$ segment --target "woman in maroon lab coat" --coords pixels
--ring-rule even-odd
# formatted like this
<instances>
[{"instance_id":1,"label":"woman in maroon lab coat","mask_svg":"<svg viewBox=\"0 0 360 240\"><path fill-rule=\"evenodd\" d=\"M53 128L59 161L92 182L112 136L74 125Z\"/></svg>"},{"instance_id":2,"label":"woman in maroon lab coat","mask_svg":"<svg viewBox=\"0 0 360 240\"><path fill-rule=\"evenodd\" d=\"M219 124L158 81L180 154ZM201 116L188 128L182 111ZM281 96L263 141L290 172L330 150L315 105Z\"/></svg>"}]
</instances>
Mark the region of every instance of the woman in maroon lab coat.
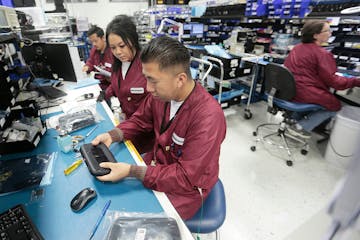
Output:
<instances>
[{"instance_id":1,"label":"woman in maroon lab coat","mask_svg":"<svg viewBox=\"0 0 360 240\"><path fill-rule=\"evenodd\" d=\"M140 104L148 93L146 90L146 79L142 73L142 68L140 58L140 46L138 40L138 35L136 31L136 27L131 18L125 15L117 15L108 25L106 31L106 36L107 42L114 56L114 60L111 78L111 86L106 91L105 96L106 100L115 95L119 100L122 111L126 116L126 118L130 118L132 114L136 111Z\"/></svg>"},{"instance_id":2,"label":"woman in maroon lab coat","mask_svg":"<svg viewBox=\"0 0 360 240\"><path fill-rule=\"evenodd\" d=\"M293 102L318 104L324 107L324 109L307 113L303 116L298 116L298 123L289 127L289 132L300 137L306 138L310 138L311 134L309 132L323 122L332 117L340 110L341 106L340 102L334 95L330 89L342 90L356 86L360 86L360 79L355 77L349 78L336 75L337 69L333 54L322 47L321 45L327 42L331 35L330 25L326 21L318 20L305 22L302 32L302 42L293 48L289 55L286 59L284 65L293 73L296 84L296 95L292 100Z\"/></svg>"},{"instance_id":3,"label":"woman in maroon lab coat","mask_svg":"<svg viewBox=\"0 0 360 240\"><path fill-rule=\"evenodd\" d=\"M221 108L214 98L200 85L191 78L190 69L190 56L186 48L179 42L168 37L160 37L152 40L141 54L143 72L147 79L147 90L151 93L144 101L130 119L122 123L114 129L95 138L92 143L96 145L101 141L108 146L112 143L121 141L125 139L135 140L141 138L144 133L152 132L156 135L153 151L145 155L144 160L148 166L136 166L121 162L115 163L102 163L100 167L111 168L111 173L97 178L103 181L117 181L128 176L133 176L143 181L144 186L157 191L165 192L168 197L183 219L189 219L198 211L201 206L202 199L206 199L211 189L218 180L220 146L225 137L226 129L225 117Z\"/></svg>"},{"instance_id":4,"label":"woman in maroon lab coat","mask_svg":"<svg viewBox=\"0 0 360 240\"><path fill-rule=\"evenodd\" d=\"M105 98L107 99L115 95L119 100L122 111L125 115L126 119L130 118L137 109L148 94L146 90L146 79L142 72L142 67L140 59L140 46L138 40L138 35L136 31L136 27L131 18L125 15L117 15L108 25L106 31L106 36L107 42L115 58L114 59L111 80L111 85L106 89ZM141 154L150 151L153 146L153 134L149 133L144 139L138 139L133 141L133 143Z\"/></svg>"}]
</instances>

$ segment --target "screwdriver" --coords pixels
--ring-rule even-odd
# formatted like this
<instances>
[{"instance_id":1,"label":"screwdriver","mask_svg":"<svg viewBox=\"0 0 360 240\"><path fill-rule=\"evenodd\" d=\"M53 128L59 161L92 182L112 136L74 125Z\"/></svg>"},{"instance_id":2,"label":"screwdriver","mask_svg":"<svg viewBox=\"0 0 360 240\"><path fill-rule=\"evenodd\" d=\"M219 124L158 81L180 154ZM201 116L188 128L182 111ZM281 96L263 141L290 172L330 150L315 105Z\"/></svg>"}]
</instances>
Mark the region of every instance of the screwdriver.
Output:
<instances>
[{"instance_id":1,"label":"screwdriver","mask_svg":"<svg viewBox=\"0 0 360 240\"><path fill-rule=\"evenodd\" d=\"M68 175L81 165L83 161L83 159L80 159L74 162L68 167L64 170L64 174L67 175Z\"/></svg>"}]
</instances>

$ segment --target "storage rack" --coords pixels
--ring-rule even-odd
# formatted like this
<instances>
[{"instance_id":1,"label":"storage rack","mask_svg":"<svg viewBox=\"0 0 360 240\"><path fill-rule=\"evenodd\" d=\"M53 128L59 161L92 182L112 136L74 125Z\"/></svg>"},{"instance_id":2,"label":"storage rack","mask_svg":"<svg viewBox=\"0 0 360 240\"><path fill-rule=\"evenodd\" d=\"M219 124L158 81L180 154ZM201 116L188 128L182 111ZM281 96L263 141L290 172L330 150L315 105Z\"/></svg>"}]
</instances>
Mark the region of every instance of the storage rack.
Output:
<instances>
[{"instance_id":1,"label":"storage rack","mask_svg":"<svg viewBox=\"0 0 360 240\"><path fill-rule=\"evenodd\" d=\"M45 133L46 128L40 118L40 113L34 101L29 100L23 101L16 101L18 94L26 87L30 80L30 74L22 64L22 61L20 51L20 39L15 33L9 32L11 33L0 34L0 113L0 154L12 153L31 150L37 146L41 137ZM41 123L41 128L33 137L30 141L26 139L17 141L8 141L6 138L11 131L9 128L13 122L28 117L33 117L36 121Z\"/></svg>"}]
</instances>

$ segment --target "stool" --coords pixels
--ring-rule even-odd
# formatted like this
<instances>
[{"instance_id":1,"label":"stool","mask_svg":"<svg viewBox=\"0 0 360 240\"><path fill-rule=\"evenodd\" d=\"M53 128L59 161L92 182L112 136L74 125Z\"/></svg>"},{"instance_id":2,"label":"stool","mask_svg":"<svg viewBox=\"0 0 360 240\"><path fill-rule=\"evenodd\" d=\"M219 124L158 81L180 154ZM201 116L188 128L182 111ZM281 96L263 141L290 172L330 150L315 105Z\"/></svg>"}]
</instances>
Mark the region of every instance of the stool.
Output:
<instances>
[{"instance_id":1,"label":"stool","mask_svg":"<svg viewBox=\"0 0 360 240\"><path fill-rule=\"evenodd\" d=\"M184 222L192 233L210 233L216 231L216 239L218 239L218 233L217 231L223 223L225 219L226 215L226 202L224 190L222 182L219 179L213 188L205 201L203 205L203 209L200 208L196 214L190 219ZM203 211L201 218L201 210Z\"/></svg>"}]
</instances>

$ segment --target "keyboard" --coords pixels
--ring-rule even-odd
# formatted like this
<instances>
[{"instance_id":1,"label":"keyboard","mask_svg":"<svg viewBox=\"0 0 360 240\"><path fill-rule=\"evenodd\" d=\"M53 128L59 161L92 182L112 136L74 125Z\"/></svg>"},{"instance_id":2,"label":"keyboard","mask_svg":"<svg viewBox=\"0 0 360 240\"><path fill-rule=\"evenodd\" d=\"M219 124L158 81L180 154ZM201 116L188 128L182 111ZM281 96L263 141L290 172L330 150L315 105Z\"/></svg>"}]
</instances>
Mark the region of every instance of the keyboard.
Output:
<instances>
[{"instance_id":1,"label":"keyboard","mask_svg":"<svg viewBox=\"0 0 360 240\"><path fill-rule=\"evenodd\" d=\"M23 205L17 205L0 214L0 239L3 240L42 240L44 239L30 218L25 209Z\"/></svg>"},{"instance_id":2,"label":"keyboard","mask_svg":"<svg viewBox=\"0 0 360 240\"><path fill-rule=\"evenodd\" d=\"M68 95L65 92L52 86L41 86L36 89L46 98L49 99L54 99L62 97Z\"/></svg>"}]
</instances>

